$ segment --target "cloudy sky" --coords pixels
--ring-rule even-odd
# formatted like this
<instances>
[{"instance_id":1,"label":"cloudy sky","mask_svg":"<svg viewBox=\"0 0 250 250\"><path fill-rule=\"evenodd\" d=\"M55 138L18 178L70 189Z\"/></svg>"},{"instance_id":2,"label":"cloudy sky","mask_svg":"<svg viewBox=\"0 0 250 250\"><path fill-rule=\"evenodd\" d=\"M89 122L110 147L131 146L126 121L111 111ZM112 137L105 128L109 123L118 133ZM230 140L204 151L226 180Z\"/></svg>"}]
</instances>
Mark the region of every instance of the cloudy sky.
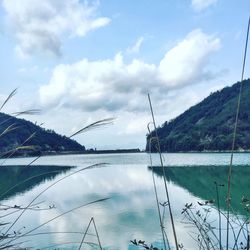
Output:
<instances>
[{"instance_id":1,"label":"cloudy sky","mask_svg":"<svg viewBox=\"0 0 250 250\"><path fill-rule=\"evenodd\" d=\"M53 129L59 133L70 135L87 124L104 118L115 117L114 125L79 135L76 139L87 147L106 148L144 148L147 122L151 122L147 94L150 93L158 125L175 117L191 106L197 103L212 92L239 81L250 5L249 0L137 0L118 1L114 0L0 0L0 88L0 101L3 101L12 90L18 87L18 93L5 108L3 112L10 113L38 107L43 112L39 115L23 117L35 122L44 123L43 127ZM246 70L245 78L250 76L250 72Z\"/></svg>"}]
</instances>

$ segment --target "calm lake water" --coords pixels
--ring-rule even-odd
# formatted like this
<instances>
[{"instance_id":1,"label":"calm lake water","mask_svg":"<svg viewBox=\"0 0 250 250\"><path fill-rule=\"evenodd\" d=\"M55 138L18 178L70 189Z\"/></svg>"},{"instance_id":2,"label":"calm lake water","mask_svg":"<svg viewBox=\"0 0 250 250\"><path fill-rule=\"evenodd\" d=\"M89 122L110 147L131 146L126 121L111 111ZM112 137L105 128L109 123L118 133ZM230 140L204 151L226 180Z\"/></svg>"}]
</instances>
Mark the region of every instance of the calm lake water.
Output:
<instances>
[{"instance_id":1,"label":"calm lake water","mask_svg":"<svg viewBox=\"0 0 250 250\"><path fill-rule=\"evenodd\" d=\"M152 178L153 173L155 177L160 203L166 202L161 168L149 168L150 163L149 155L142 153L137 154L111 154L50 156L41 158L35 162L36 166L24 168L33 158L23 158L3 160L0 175L0 191L1 205L20 206L26 206L40 193L53 183L68 175L93 164L106 163L95 167L81 171L68 177L57 183L42 194L34 201L32 209L25 212L9 232L18 234L18 232L24 234L39 226L39 228L23 237L19 238L16 242L24 242L22 246L31 247L38 249L78 249L84 233L91 218L94 218L103 248L108 250L115 249L140 249L129 242L134 239L143 240L158 247L163 247ZM195 204L216 198L214 180L221 184L226 184L227 176L227 168L230 158L230 154L204 153L190 153L180 154L164 154L164 163L167 167L167 181L179 243L183 244L186 249L198 249L196 244L190 235L191 229L186 223L181 212L187 202ZM239 220L243 220L248 216L241 204L241 196L250 197L250 153L245 153L235 154L232 183L232 208L239 215ZM165 216L165 229L169 238L170 245L173 246L172 230L167 210ZM84 241L98 243L92 224ZM17 212L1 218L1 222L13 222L22 211L17 210ZM224 212L226 208L225 198L226 194L226 187L220 187L221 208ZM153 154L153 165L159 166L159 158L158 154ZM80 207L46 224L46 222L64 213L78 207ZM110 199L81 207L80 206L104 198ZM84 244L82 249L99 249L88 244ZM15 210L1 210L1 216L6 215ZM27 179L29 180L6 192L9 188ZM212 222L217 219L216 214L212 212L210 218ZM5 233L9 226L1 227L1 233Z\"/></svg>"}]
</instances>

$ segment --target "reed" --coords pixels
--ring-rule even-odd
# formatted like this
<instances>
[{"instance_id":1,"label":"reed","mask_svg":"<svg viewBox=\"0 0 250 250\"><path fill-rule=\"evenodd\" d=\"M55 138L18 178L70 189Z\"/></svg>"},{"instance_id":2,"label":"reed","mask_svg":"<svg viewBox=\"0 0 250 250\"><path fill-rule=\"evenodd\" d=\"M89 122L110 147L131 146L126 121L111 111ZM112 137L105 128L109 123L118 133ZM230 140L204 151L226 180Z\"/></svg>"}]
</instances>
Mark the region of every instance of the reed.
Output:
<instances>
[{"instance_id":1,"label":"reed","mask_svg":"<svg viewBox=\"0 0 250 250\"><path fill-rule=\"evenodd\" d=\"M172 229L175 243L175 246L176 250L180 249L179 248L175 226L173 215L172 211L170 198L167 184L166 177L166 173L164 165L160 146L159 138L157 132L155 119L152 105L149 93L148 95L148 100L149 102L152 119L155 131L158 150L160 161L163 173L163 177L165 190L168 206Z\"/></svg>"},{"instance_id":2,"label":"reed","mask_svg":"<svg viewBox=\"0 0 250 250\"><path fill-rule=\"evenodd\" d=\"M230 215L231 195L231 181L232 169L234 153L235 149L236 137L237 130L239 117L240 107L242 91L242 82L244 78L245 66L246 62L246 58L248 46L248 42L250 23L250 15L248 21L248 22L246 39L244 53L242 68L241 78L241 82L238 96L238 100L236 110L235 120L233 133L233 137L231 151L230 161L228 169L228 173L227 192L227 217L226 244L226 249L228 250L229 248L229 225Z\"/></svg>"}]
</instances>

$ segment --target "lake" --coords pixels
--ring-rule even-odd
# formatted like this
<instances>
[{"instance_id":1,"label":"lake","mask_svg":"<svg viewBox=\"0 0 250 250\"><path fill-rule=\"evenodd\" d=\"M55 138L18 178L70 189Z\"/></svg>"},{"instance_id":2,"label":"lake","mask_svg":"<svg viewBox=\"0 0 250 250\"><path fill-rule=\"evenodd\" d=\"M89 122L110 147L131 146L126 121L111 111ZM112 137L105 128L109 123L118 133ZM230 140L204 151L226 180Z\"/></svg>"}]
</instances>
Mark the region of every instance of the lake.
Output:
<instances>
[{"instance_id":1,"label":"lake","mask_svg":"<svg viewBox=\"0 0 250 250\"><path fill-rule=\"evenodd\" d=\"M10 228L11 224L1 225L1 233L14 236L10 244L16 244L22 242L21 246L30 247L37 249L78 249L84 233L93 216L102 247L108 250L120 249L124 250L143 249L131 244L131 240L145 240L148 245L152 244L159 248L163 248L162 235L160 228L152 176L155 177L159 200L163 204L166 200L161 168L159 168L159 154L152 154L154 168L150 168L149 154L143 153L129 154L68 155L60 156L48 156L40 158L33 166L25 167L34 158L19 158L2 160L2 166L0 170L1 223L11 223L24 211L19 208L25 207L34 199L30 208L26 210L14 226ZM230 158L230 154L224 153L171 153L163 155L166 168L168 188L174 217L178 241L183 244L184 249L198 249L197 244L194 239L195 231L187 222L182 213L186 203L191 204L194 208L203 211L197 202L203 203L207 200L216 200L216 193L215 180L220 186L220 203L222 212L226 212L226 187L222 186L227 184L227 168ZM237 221L243 221L250 216L245 210L241 202L242 197L250 197L250 153L239 153L234 155L234 164L232 175L232 210L237 216ZM81 249L98 249L98 241L93 223L91 223L83 245ZM174 245L172 231L167 208L165 207L164 225L172 249ZM216 224L217 212L212 211L207 219ZM92 168L80 170L94 164L99 164ZM46 190L35 200L36 195ZM57 183L47 190L45 189L54 183ZM95 201L105 198L109 199L96 202ZM226 227L223 221L221 227ZM222 234L223 242L226 236ZM161 206L162 212L165 206Z\"/></svg>"}]
</instances>

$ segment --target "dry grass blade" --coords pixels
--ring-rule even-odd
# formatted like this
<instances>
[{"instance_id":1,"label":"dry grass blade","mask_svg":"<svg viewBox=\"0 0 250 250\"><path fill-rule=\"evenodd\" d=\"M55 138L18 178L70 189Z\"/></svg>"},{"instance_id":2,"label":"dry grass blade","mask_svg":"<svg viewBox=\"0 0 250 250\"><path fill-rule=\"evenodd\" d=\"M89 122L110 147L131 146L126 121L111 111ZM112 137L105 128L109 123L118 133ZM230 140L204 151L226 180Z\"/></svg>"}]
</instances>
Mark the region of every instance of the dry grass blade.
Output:
<instances>
[{"instance_id":1,"label":"dry grass blade","mask_svg":"<svg viewBox=\"0 0 250 250\"><path fill-rule=\"evenodd\" d=\"M7 158L7 159L13 155L19 150L30 150L34 151L36 150L36 146L32 145L26 146L19 145L21 146L18 146L15 148L5 152L0 155L0 159L3 158ZM0 165L4 165L2 164L6 161L3 161Z\"/></svg>"},{"instance_id":2,"label":"dry grass blade","mask_svg":"<svg viewBox=\"0 0 250 250\"><path fill-rule=\"evenodd\" d=\"M15 116L26 115L36 115L41 113L41 110L39 109L29 109L31 110L26 110L18 112L13 113L11 114Z\"/></svg>"},{"instance_id":3,"label":"dry grass blade","mask_svg":"<svg viewBox=\"0 0 250 250\"><path fill-rule=\"evenodd\" d=\"M16 150L35 150L36 148L37 147L33 145L30 145L26 146L20 146L16 147Z\"/></svg>"},{"instance_id":4,"label":"dry grass blade","mask_svg":"<svg viewBox=\"0 0 250 250\"><path fill-rule=\"evenodd\" d=\"M14 155L15 153L18 149L19 146L19 150L21 146L22 147L36 135L36 132L35 132L33 133L20 145L16 148L15 148L10 151L3 153L5 154L0 155L0 157L2 157L6 156L6 158L0 165L3 165L5 163L7 159ZM34 150L36 149L36 146L32 146L34 148L29 150L35 151ZM27 148L26 149L27 151Z\"/></svg>"},{"instance_id":5,"label":"dry grass blade","mask_svg":"<svg viewBox=\"0 0 250 250\"><path fill-rule=\"evenodd\" d=\"M0 108L0 112L3 108L7 103L17 92L17 88L15 89L11 92L3 103Z\"/></svg>"},{"instance_id":6,"label":"dry grass blade","mask_svg":"<svg viewBox=\"0 0 250 250\"><path fill-rule=\"evenodd\" d=\"M23 145L27 142L30 141L34 136L35 138L35 136L37 132L32 133L25 141L24 141L22 145Z\"/></svg>"},{"instance_id":7,"label":"dry grass blade","mask_svg":"<svg viewBox=\"0 0 250 250\"><path fill-rule=\"evenodd\" d=\"M73 138L72 137L84 132L94 129L107 125L113 124L113 121L116 119L114 118L105 118L107 119L103 119L90 124L83 128L79 130L70 136L69 138Z\"/></svg>"},{"instance_id":8,"label":"dry grass blade","mask_svg":"<svg viewBox=\"0 0 250 250\"><path fill-rule=\"evenodd\" d=\"M10 224L11 223L8 222L4 223L0 223L0 226L2 226Z\"/></svg>"},{"instance_id":9,"label":"dry grass blade","mask_svg":"<svg viewBox=\"0 0 250 250\"><path fill-rule=\"evenodd\" d=\"M17 129L19 127L15 127L15 123L14 123L10 125L0 134L0 137L12 131Z\"/></svg>"},{"instance_id":10,"label":"dry grass blade","mask_svg":"<svg viewBox=\"0 0 250 250\"><path fill-rule=\"evenodd\" d=\"M16 245L8 245L6 246L0 247L0 250L6 249L10 249Z\"/></svg>"},{"instance_id":11,"label":"dry grass blade","mask_svg":"<svg viewBox=\"0 0 250 250\"><path fill-rule=\"evenodd\" d=\"M0 125L4 125L3 124L8 122L10 120L14 118L12 117L10 117L6 119L1 122Z\"/></svg>"},{"instance_id":12,"label":"dry grass blade","mask_svg":"<svg viewBox=\"0 0 250 250\"><path fill-rule=\"evenodd\" d=\"M34 110L29 110L18 112L12 113L12 115L14 115L6 119L1 122L0 125L1 125L8 122L9 120L13 119L13 116L15 116L16 117L22 115L33 115L40 114L41 112L41 111L37 109L32 109ZM41 126L44 124L42 123L39 125Z\"/></svg>"}]
</instances>

